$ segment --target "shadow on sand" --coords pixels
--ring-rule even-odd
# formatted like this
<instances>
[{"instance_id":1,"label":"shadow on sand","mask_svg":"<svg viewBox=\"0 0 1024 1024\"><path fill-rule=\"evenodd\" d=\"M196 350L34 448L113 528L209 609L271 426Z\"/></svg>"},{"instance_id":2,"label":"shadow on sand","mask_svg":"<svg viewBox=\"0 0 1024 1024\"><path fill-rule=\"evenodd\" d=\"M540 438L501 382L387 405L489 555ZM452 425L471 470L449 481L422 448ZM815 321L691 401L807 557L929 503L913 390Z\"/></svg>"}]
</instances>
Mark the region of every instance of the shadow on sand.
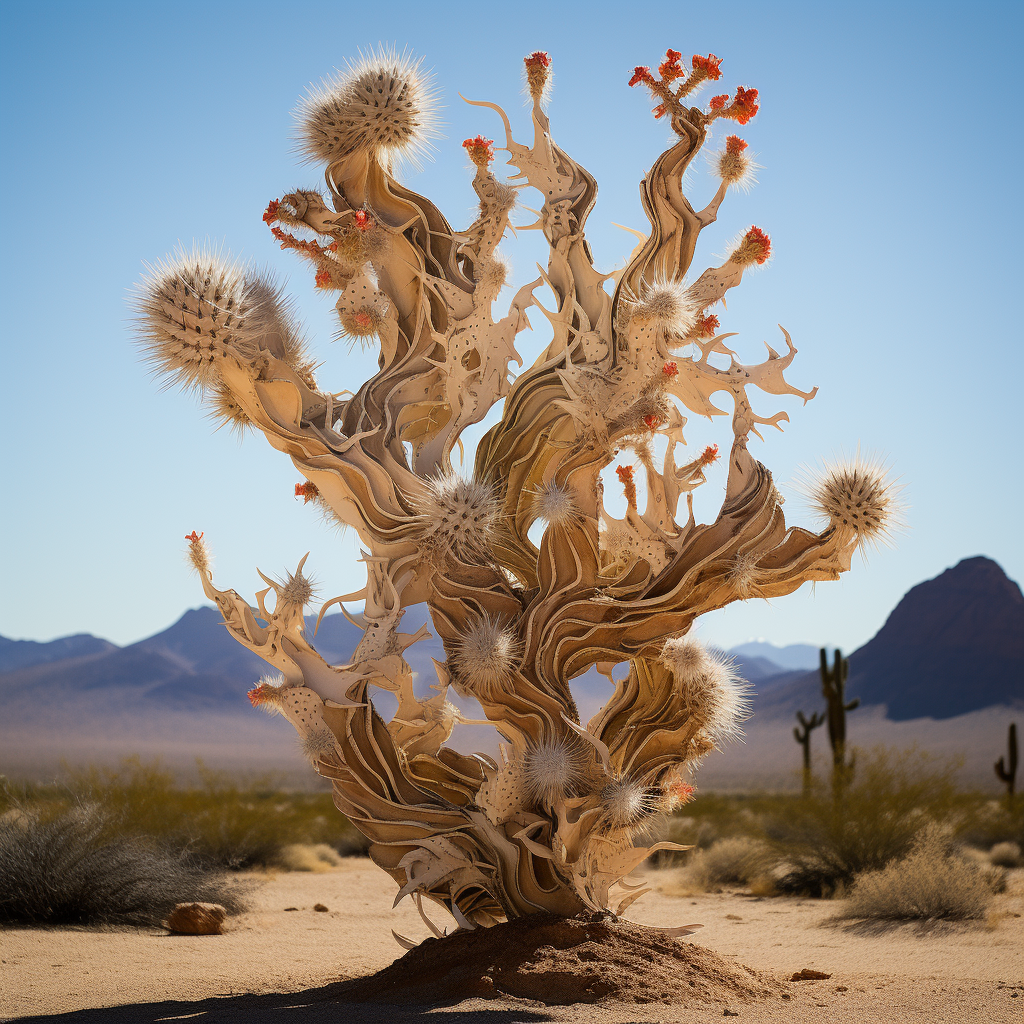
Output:
<instances>
[{"instance_id":1,"label":"shadow on sand","mask_svg":"<svg viewBox=\"0 0 1024 1024\"><path fill-rule=\"evenodd\" d=\"M284 994L221 996L193 1002L169 1001L80 1010L57 1014L16 1018L34 1024L66 1022L70 1024L152 1024L181 1021L187 1024L243 1024L337 1024L340 1020L348 1024L409 1024L428 1021L432 1024L541 1024L557 1019L545 1013L533 1010L502 1007L467 1010L358 1003L340 1001L346 982L295 993Z\"/></svg>"}]
</instances>

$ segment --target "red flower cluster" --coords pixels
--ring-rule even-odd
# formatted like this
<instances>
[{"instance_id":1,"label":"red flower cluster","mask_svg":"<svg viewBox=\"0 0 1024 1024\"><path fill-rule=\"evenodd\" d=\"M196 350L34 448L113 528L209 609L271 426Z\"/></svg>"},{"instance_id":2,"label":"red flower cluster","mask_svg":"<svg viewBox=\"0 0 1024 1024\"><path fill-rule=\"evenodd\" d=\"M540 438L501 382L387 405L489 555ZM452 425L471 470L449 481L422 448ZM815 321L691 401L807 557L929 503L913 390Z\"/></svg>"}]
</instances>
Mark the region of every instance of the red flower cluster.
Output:
<instances>
[{"instance_id":1,"label":"red flower cluster","mask_svg":"<svg viewBox=\"0 0 1024 1024\"><path fill-rule=\"evenodd\" d=\"M665 59L659 66L658 71L663 81L667 83L675 80L684 76L686 72L680 64L682 53L668 48Z\"/></svg>"},{"instance_id":2,"label":"red flower cluster","mask_svg":"<svg viewBox=\"0 0 1024 1024\"><path fill-rule=\"evenodd\" d=\"M191 534L185 536L185 539L193 543L197 543L202 540L203 535L204 537L204 532L202 532L197 535L196 531L192 530Z\"/></svg>"},{"instance_id":3,"label":"red flower cluster","mask_svg":"<svg viewBox=\"0 0 1024 1024\"><path fill-rule=\"evenodd\" d=\"M295 497L302 497L305 504L315 499L320 495L317 486L309 481L295 484Z\"/></svg>"},{"instance_id":4,"label":"red flower cluster","mask_svg":"<svg viewBox=\"0 0 1024 1024\"><path fill-rule=\"evenodd\" d=\"M720 68L723 59L717 58L714 54L709 54L706 58L696 54L692 58L692 67L695 72L699 72L704 78L716 81L720 79L722 75Z\"/></svg>"},{"instance_id":5,"label":"red flower cluster","mask_svg":"<svg viewBox=\"0 0 1024 1024\"><path fill-rule=\"evenodd\" d=\"M723 109L729 98L727 94L723 94L712 97L709 104L711 111L717 111Z\"/></svg>"},{"instance_id":6,"label":"red flower cluster","mask_svg":"<svg viewBox=\"0 0 1024 1024\"><path fill-rule=\"evenodd\" d=\"M736 112L735 117L739 124L744 125L757 114L759 109L757 89L746 89L738 87L733 103Z\"/></svg>"},{"instance_id":7,"label":"red flower cluster","mask_svg":"<svg viewBox=\"0 0 1024 1024\"><path fill-rule=\"evenodd\" d=\"M670 796L673 804L677 805L686 803L692 800L696 791L694 787L686 783L678 782L671 787L670 792Z\"/></svg>"},{"instance_id":8,"label":"red flower cluster","mask_svg":"<svg viewBox=\"0 0 1024 1024\"><path fill-rule=\"evenodd\" d=\"M353 315L354 324L363 329L367 329L372 326L372 318L367 312L359 312Z\"/></svg>"},{"instance_id":9,"label":"red flower cluster","mask_svg":"<svg viewBox=\"0 0 1024 1024\"><path fill-rule=\"evenodd\" d=\"M278 211L280 204L280 200L272 200L269 204L263 215L262 219L269 225L278 218Z\"/></svg>"},{"instance_id":10,"label":"red flower cluster","mask_svg":"<svg viewBox=\"0 0 1024 1024\"><path fill-rule=\"evenodd\" d=\"M249 690L247 694L249 700L254 708L269 701L269 688L266 683L261 683Z\"/></svg>"},{"instance_id":11,"label":"red flower cluster","mask_svg":"<svg viewBox=\"0 0 1024 1024\"><path fill-rule=\"evenodd\" d=\"M656 120L664 116L666 112L666 108L664 104L659 104L653 108L652 112Z\"/></svg>"},{"instance_id":12,"label":"red flower cluster","mask_svg":"<svg viewBox=\"0 0 1024 1024\"><path fill-rule=\"evenodd\" d=\"M733 155L738 155L748 148L748 144L741 138L735 135L729 135L726 140L726 152Z\"/></svg>"},{"instance_id":13,"label":"red flower cluster","mask_svg":"<svg viewBox=\"0 0 1024 1024\"><path fill-rule=\"evenodd\" d=\"M363 210L355 211L355 222L358 229L362 231L370 230L374 225L373 220L369 213Z\"/></svg>"},{"instance_id":14,"label":"red flower cluster","mask_svg":"<svg viewBox=\"0 0 1024 1024\"><path fill-rule=\"evenodd\" d=\"M749 230L744 237L744 241L749 244L757 247L759 251L756 257L756 261L759 265L765 263L769 258L771 251L771 244L770 237L763 232L760 228L753 226Z\"/></svg>"},{"instance_id":15,"label":"red flower cluster","mask_svg":"<svg viewBox=\"0 0 1024 1024\"><path fill-rule=\"evenodd\" d=\"M653 430L657 427L661 419L660 415L652 414L648 414L644 416L644 422L648 429Z\"/></svg>"},{"instance_id":16,"label":"red flower cluster","mask_svg":"<svg viewBox=\"0 0 1024 1024\"><path fill-rule=\"evenodd\" d=\"M524 63L527 68L534 67L542 67L547 68L551 65L551 60L547 52L541 51L535 51L524 59Z\"/></svg>"},{"instance_id":17,"label":"red flower cluster","mask_svg":"<svg viewBox=\"0 0 1024 1024\"><path fill-rule=\"evenodd\" d=\"M624 466L618 466L616 469L616 473L620 481L625 485L633 483L633 477L634 469L632 465L628 465Z\"/></svg>"},{"instance_id":18,"label":"red flower cluster","mask_svg":"<svg viewBox=\"0 0 1024 1024\"><path fill-rule=\"evenodd\" d=\"M702 466L709 466L718 460L719 456L719 448L717 444L706 446L706 448L700 457L700 462Z\"/></svg>"},{"instance_id":19,"label":"red flower cluster","mask_svg":"<svg viewBox=\"0 0 1024 1024\"><path fill-rule=\"evenodd\" d=\"M673 360L672 362L666 362L662 369L662 374L668 378L672 378L678 375L678 364Z\"/></svg>"},{"instance_id":20,"label":"red flower cluster","mask_svg":"<svg viewBox=\"0 0 1024 1024\"><path fill-rule=\"evenodd\" d=\"M710 315L700 314L696 324L698 335L702 337L713 337L719 328L720 324L718 316L713 314Z\"/></svg>"},{"instance_id":21,"label":"red flower cluster","mask_svg":"<svg viewBox=\"0 0 1024 1024\"><path fill-rule=\"evenodd\" d=\"M332 282L331 274L326 267L320 267L317 272L315 278L315 286L318 288L324 288L330 286Z\"/></svg>"},{"instance_id":22,"label":"red flower cluster","mask_svg":"<svg viewBox=\"0 0 1024 1024\"><path fill-rule=\"evenodd\" d=\"M494 159L493 141L479 135L474 138L467 139L461 144L466 148L471 161L478 166L485 166Z\"/></svg>"},{"instance_id":23,"label":"red flower cluster","mask_svg":"<svg viewBox=\"0 0 1024 1024\"><path fill-rule=\"evenodd\" d=\"M628 83L631 88L641 83L651 86L655 84L655 80L651 74L649 66L635 66L633 74Z\"/></svg>"}]
</instances>

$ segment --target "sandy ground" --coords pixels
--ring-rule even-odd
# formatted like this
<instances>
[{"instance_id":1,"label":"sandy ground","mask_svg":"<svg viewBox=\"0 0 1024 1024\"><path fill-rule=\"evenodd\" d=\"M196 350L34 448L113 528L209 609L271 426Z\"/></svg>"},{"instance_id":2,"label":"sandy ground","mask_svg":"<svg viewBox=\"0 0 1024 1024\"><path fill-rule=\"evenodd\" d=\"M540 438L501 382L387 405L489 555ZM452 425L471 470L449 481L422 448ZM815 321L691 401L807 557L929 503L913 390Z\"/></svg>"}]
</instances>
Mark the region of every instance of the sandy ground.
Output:
<instances>
[{"instance_id":1,"label":"sandy ground","mask_svg":"<svg viewBox=\"0 0 1024 1024\"><path fill-rule=\"evenodd\" d=\"M748 1022L1007 1022L1024 1021L1024 871L1014 872L1008 892L999 897L987 924L866 926L830 923L836 904L788 898L759 898L731 892L679 898L651 892L628 912L631 920L652 925L705 924L694 940L742 963L787 978L805 967L832 974L829 980L792 983L790 999L683 1010L660 1005L549 1007L534 1003L474 1000L430 1010L344 1005L330 1001L329 983L373 972L395 960L402 952L391 936L391 928L418 940L429 934L409 901L393 911L394 883L366 860L352 860L330 873L262 876L252 911L234 920L227 935L204 937L171 936L159 931L11 930L0 932L0 1015L5 1019L69 1020L113 1024L172 1021L296 1024L432 1021L442 1024L524 1024L551 1021L621 1024L633 1022L704 1022L734 1015ZM435 921L444 927L444 912L435 909ZM330 909L315 912L317 901Z\"/></svg>"}]
</instances>

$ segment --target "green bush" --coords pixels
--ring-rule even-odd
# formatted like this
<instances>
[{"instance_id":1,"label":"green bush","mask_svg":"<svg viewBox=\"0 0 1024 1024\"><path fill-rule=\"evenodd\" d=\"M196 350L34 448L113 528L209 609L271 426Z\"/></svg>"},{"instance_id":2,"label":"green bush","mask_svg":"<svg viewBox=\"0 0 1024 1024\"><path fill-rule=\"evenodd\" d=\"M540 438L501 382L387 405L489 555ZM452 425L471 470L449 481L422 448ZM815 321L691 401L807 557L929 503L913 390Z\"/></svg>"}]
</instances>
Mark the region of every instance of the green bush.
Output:
<instances>
[{"instance_id":1,"label":"green bush","mask_svg":"<svg viewBox=\"0 0 1024 1024\"><path fill-rule=\"evenodd\" d=\"M882 869L891 861L907 856L922 830L932 821L949 823L954 828L963 815L963 802L955 787L956 763L942 763L919 751L893 752L880 749L868 756L861 755L854 778L838 802L822 785L807 798L791 801L783 813L768 814L763 821L764 835L775 851L780 866L779 891L829 897L849 886L857 874Z\"/></svg>"}]
</instances>

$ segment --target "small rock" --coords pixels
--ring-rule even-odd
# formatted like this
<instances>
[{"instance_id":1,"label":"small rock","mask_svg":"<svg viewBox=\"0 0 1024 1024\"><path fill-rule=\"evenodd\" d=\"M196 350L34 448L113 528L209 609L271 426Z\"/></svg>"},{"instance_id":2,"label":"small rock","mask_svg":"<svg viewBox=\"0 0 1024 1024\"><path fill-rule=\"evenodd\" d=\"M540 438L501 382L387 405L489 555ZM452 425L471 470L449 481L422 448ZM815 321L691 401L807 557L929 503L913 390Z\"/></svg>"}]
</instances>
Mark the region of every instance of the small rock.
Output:
<instances>
[{"instance_id":1,"label":"small rock","mask_svg":"<svg viewBox=\"0 0 1024 1024\"><path fill-rule=\"evenodd\" d=\"M325 905L321 903L314 904L314 911L319 912L328 912L329 908Z\"/></svg>"},{"instance_id":2,"label":"small rock","mask_svg":"<svg viewBox=\"0 0 1024 1024\"><path fill-rule=\"evenodd\" d=\"M723 1016L739 1016L739 1012L726 1008L723 1012Z\"/></svg>"},{"instance_id":3,"label":"small rock","mask_svg":"<svg viewBox=\"0 0 1024 1024\"><path fill-rule=\"evenodd\" d=\"M727 920L737 921L741 921L743 917L733 914L727 914L726 917Z\"/></svg>"},{"instance_id":4,"label":"small rock","mask_svg":"<svg viewBox=\"0 0 1024 1024\"><path fill-rule=\"evenodd\" d=\"M171 933L197 935L222 934L222 928L227 912L223 906L210 903L195 902L177 904L163 924Z\"/></svg>"},{"instance_id":5,"label":"small rock","mask_svg":"<svg viewBox=\"0 0 1024 1024\"><path fill-rule=\"evenodd\" d=\"M298 911L299 908L295 907L286 907L288 908L284 908L284 912L289 912Z\"/></svg>"},{"instance_id":6,"label":"small rock","mask_svg":"<svg viewBox=\"0 0 1024 1024\"><path fill-rule=\"evenodd\" d=\"M811 969L806 968L793 974L790 980L793 981L820 980L825 980L830 979L832 975Z\"/></svg>"}]
</instances>

